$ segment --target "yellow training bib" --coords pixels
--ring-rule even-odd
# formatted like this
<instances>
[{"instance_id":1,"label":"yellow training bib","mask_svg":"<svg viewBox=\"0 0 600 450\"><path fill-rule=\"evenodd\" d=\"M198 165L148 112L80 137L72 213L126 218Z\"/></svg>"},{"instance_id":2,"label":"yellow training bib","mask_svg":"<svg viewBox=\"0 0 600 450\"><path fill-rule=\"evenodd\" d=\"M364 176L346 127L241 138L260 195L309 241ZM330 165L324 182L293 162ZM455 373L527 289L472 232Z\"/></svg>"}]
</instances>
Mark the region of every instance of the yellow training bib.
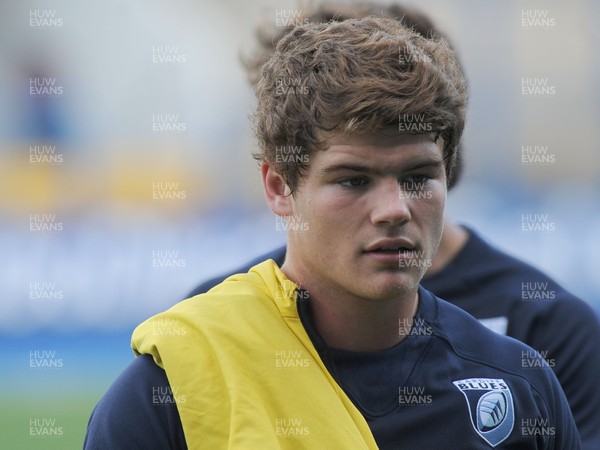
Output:
<instances>
[{"instance_id":1,"label":"yellow training bib","mask_svg":"<svg viewBox=\"0 0 600 450\"><path fill-rule=\"evenodd\" d=\"M296 304L296 285L287 278L271 259L254 267L246 274L234 275L206 293L186 300L144 322L135 329L132 338L132 348L136 354L151 354L157 364L165 370L180 416L188 448L213 450L220 449L273 449L348 450L377 449L376 443L364 418L328 372L300 321Z\"/></svg>"}]
</instances>

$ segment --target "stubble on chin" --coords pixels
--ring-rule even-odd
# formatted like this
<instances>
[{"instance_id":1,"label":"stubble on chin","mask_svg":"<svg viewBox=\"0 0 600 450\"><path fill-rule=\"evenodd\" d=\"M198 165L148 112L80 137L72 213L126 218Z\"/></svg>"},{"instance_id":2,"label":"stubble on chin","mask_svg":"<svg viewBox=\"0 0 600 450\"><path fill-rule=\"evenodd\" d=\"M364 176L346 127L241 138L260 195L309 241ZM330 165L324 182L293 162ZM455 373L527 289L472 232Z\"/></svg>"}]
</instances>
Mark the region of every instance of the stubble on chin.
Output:
<instances>
[{"instance_id":1,"label":"stubble on chin","mask_svg":"<svg viewBox=\"0 0 600 450\"><path fill-rule=\"evenodd\" d=\"M405 280L396 280L384 285L373 286L365 292L363 296L367 299L373 301L379 301L396 300L406 298L411 298L417 290L418 288L421 277L414 278L409 281Z\"/></svg>"}]
</instances>

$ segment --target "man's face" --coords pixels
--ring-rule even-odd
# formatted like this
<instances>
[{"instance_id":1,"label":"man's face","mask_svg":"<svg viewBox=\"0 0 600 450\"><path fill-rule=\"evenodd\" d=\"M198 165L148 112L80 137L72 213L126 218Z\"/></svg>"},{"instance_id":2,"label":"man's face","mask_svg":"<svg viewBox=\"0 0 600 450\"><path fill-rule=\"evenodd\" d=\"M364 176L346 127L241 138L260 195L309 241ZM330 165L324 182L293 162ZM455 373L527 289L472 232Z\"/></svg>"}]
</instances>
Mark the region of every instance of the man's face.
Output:
<instances>
[{"instance_id":1,"label":"man's face","mask_svg":"<svg viewBox=\"0 0 600 450\"><path fill-rule=\"evenodd\" d=\"M430 135L392 135L380 133L365 135L340 134L329 140L330 146L326 151L315 151L311 154L309 169L299 183L293 196L288 198L289 214L293 223L288 232L288 259L285 265L290 268L292 277L310 291L312 286L325 295L350 295L375 300L389 299L413 293L435 254L441 237L446 191L446 180L441 150Z\"/></svg>"}]
</instances>

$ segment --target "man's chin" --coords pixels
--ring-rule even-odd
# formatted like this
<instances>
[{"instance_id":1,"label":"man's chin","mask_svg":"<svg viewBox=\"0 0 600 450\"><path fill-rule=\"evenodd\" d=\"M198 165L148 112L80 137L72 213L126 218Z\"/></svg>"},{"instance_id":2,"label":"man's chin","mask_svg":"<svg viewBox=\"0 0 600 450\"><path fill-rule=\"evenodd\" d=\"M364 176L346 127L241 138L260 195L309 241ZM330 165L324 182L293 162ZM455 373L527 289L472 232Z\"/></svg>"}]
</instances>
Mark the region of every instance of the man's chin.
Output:
<instances>
[{"instance_id":1,"label":"man's chin","mask_svg":"<svg viewBox=\"0 0 600 450\"><path fill-rule=\"evenodd\" d=\"M401 272L397 270L390 270L389 273L380 273L371 278L369 289L371 293L370 297L374 300L389 300L414 294L418 288L419 280L413 273Z\"/></svg>"}]
</instances>

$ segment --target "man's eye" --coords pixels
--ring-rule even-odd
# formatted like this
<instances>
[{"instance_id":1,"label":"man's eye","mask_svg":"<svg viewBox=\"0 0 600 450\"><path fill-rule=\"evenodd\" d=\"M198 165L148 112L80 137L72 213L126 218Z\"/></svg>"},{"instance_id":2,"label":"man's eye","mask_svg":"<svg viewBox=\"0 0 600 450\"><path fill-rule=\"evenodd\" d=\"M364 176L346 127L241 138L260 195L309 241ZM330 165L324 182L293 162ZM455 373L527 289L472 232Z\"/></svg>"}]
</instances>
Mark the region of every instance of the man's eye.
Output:
<instances>
[{"instance_id":1,"label":"man's eye","mask_svg":"<svg viewBox=\"0 0 600 450\"><path fill-rule=\"evenodd\" d=\"M350 179L346 179L339 181L339 184L345 187L352 188L356 188L362 186L367 183L367 180L363 178L348 178Z\"/></svg>"}]
</instances>

